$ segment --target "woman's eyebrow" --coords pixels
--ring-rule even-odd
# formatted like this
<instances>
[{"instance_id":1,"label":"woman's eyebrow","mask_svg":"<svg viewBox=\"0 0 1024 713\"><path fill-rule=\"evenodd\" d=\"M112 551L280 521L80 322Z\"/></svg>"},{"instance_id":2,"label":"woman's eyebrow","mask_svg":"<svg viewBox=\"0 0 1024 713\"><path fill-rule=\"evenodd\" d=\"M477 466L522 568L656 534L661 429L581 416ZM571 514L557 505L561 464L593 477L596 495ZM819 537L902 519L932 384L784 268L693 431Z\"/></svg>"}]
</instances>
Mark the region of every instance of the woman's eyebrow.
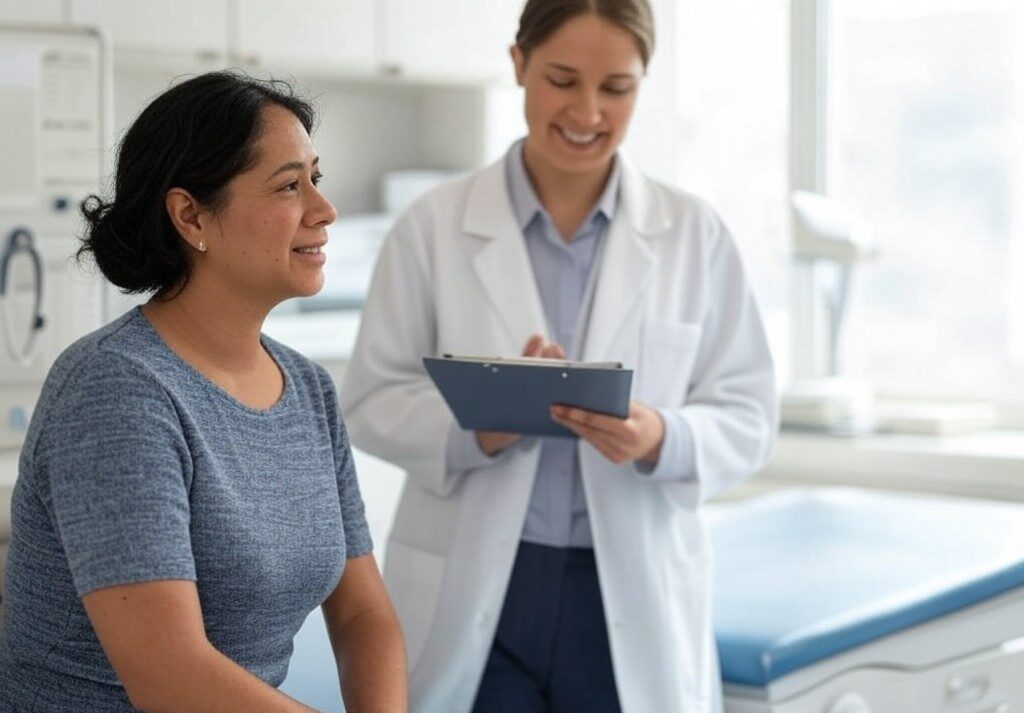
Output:
<instances>
[{"instance_id":1,"label":"woman's eyebrow","mask_svg":"<svg viewBox=\"0 0 1024 713\"><path fill-rule=\"evenodd\" d=\"M271 174L265 180L266 183L278 175L289 170L300 170L306 168L306 163L299 161L292 161L282 165ZM319 156L316 156L311 163L311 167L315 168L318 164L319 160Z\"/></svg>"},{"instance_id":2,"label":"woman's eyebrow","mask_svg":"<svg viewBox=\"0 0 1024 713\"><path fill-rule=\"evenodd\" d=\"M578 74L579 70L571 66L555 62L549 62L545 64L551 68L570 73ZM606 79L629 79L634 80L638 78L636 74L625 72L606 75Z\"/></svg>"}]
</instances>

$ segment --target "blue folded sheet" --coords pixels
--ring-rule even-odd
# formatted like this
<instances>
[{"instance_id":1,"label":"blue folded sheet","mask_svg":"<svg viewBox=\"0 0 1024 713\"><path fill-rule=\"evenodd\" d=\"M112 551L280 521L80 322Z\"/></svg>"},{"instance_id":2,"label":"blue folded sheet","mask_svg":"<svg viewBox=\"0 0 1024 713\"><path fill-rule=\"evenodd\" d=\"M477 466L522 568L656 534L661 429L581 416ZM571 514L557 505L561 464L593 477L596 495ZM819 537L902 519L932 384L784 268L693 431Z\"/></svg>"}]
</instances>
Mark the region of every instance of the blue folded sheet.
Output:
<instances>
[{"instance_id":1,"label":"blue folded sheet","mask_svg":"<svg viewBox=\"0 0 1024 713\"><path fill-rule=\"evenodd\" d=\"M989 502L889 495L852 490L789 491L711 509L710 522L716 557L714 617L724 681L761 687L782 676L843 651L966 607L1024 585L1024 506Z\"/></svg>"}]
</instances>

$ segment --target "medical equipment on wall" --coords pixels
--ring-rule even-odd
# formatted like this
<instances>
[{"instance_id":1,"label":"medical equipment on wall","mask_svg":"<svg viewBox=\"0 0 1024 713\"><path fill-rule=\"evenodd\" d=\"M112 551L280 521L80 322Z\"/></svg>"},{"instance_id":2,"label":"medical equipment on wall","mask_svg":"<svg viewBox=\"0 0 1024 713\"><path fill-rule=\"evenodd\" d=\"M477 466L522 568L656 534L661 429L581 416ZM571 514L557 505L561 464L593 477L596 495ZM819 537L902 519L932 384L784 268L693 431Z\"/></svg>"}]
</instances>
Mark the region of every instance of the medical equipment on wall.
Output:
<instances>
[{"instance_id":1,"label":"medical equipment on wall","mask_svg":"<svg viewBox=\"0 0 1024 713\"><path fill-rule=\"evenodd\" d=\"M0 335L0 448L19 448L44 379L56 356L76 339L103 324L103 281L89 267L79 268L74 258L83 224L77 207L86 195L99 191L103 174L110 101L109 63L100 34L88 29L62 29L0 24L0 135L4 136L0 149Z\"/></svg>"},{"instance_id":2,"label":"medical equipment on wall","mask_svg":"<svg viewBox=\"0 0 1024 713\"><path fill-rule=\"evenodd\" d=\"M716 561L714 616L724 687L724 713L1007 713L1024 708L1024 570L1024 508L1021 504L874 493L849 489L814 489L782 492L707 508Z\"/></svg>"},{"instance_id":3,"label":"medical equipment on wall","mask_svg":"<svg viewBox=\"0 0 1024 713\"><path fill-rule=\"evenodd\" d=\"M793 255L796 260L797 290L794 307L794 376L782 399L781 417L783 426L842 431L865 431L872 426L872 398L870 385L865 381L842 373L840 350L842 329L847 313L853 269L857 263L873 258L878 254L867 238L867 231L852 215L823 195L798 190L792 196L794 227Z\"/></svg>"},{"instance_id":4,"label":"medical equipment on wall","mask_svg":"<svg viewBox=\"0 0 1024 713\"><path fill-rule=\"evenodd\" d=\"M17 228L10 233L0 252L0 317L3 323L3 330L9 356L19 365L28 367L34 355L38 336L45 326L45 319L42 314L43 283L42 260L31 233L27 229ZM17 333L16 319L11 306L16 288L14 284L14 267L20 255L24 255L31 265L30 280L32 285L31 308L26 325L27 334L23 337Z\"/></svg>"}]
</instances>

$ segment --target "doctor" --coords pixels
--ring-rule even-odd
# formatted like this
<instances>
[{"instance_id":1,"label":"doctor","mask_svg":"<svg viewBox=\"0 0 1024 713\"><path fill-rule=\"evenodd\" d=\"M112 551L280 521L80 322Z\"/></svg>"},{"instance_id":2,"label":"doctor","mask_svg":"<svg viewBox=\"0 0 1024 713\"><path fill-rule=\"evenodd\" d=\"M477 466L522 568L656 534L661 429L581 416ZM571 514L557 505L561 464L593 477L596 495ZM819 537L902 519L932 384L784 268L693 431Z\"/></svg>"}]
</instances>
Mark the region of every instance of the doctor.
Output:
<instances>
[{"instance_id":1,"label":"doctor","mask_svg":"<svg viewBox=\"0 0 1024 713\"><path fill-rule=\"evenodd\" d=\"M494 165L440 187L416 203L399 220L382 248L341 399L353 443L408 470L389 545L384 575L404 626L410 665L410 704L415 713L603 713L706 713L717 699L717 663L709 608L710 556L699 505L762 467L771 450L778 421L772 365L760 318L734 242L716 213L703 201L644 177L617 151L628 125L653 44L653 23L647 0L528 0L511 53L518 82L524 89L528 135ZM635 370L630 416L623 420L555 406L551 416L580 436L571 440L461 431L421 365L421 357L445 352L484 355L520 354L618 361Z\"/></svg>"}]
</instances>

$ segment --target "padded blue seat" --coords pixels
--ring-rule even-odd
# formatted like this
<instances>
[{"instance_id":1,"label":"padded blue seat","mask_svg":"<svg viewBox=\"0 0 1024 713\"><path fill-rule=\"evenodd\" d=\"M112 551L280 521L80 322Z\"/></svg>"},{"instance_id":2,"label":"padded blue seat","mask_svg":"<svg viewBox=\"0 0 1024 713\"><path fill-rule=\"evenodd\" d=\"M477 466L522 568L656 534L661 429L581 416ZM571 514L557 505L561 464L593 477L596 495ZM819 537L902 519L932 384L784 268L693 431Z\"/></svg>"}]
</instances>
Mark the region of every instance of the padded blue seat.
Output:
<instances>
[{"instance_id":1,"label":"padded blue seat","mask_svg":"<svg viewBox=\"0 0 1024 713\"><path fill-rule=\"evenodd\" d=\"M903 496L840 489L785 492L710 508L709 521L716 557L714 618L723 678L728 683L762 687L785 675L836 654L1024 586L1024 506L990 502Z\"/></svg>"}]
</instances>

